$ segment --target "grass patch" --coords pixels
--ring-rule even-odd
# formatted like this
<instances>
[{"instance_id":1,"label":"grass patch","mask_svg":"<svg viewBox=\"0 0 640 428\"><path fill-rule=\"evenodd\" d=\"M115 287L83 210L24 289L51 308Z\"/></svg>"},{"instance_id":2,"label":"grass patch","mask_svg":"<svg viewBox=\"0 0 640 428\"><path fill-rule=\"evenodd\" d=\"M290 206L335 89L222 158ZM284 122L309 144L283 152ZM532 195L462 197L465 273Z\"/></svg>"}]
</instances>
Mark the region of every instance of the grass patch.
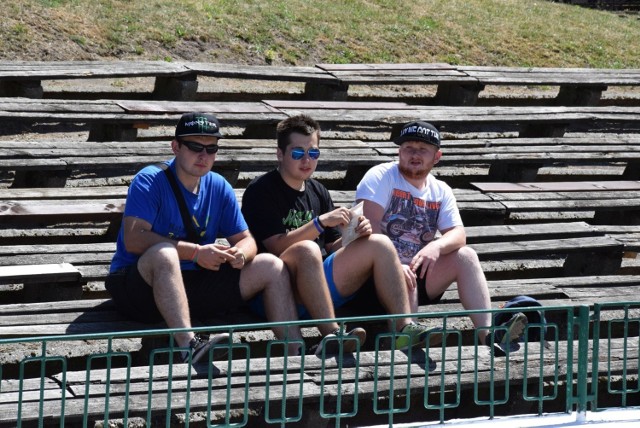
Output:
<instances>
[{"instance_id":1,"label":"grass patch","mask_svg":"<svg viewBox=\"0 0 640 428\"><path fill-rule=\"evenodd\" d=\"M542 0L327 0L310 2L306 0L182 0L178 2L167 0L130 1L112 0L12 0L11 12L0 26L1 39L7 42L30 33L30 50L25 50L6 42L1 45L0 56L7 58L39 59L39 45L44 49L52 44L73 43L77 53L105 57L148 59L165 58L224 62L307 65L322 62L345 63L370 62L447 62L455 64L510 66L587 67L639 68L640 18L632 15L627 16Z\"/></svg>"}]
</instances>

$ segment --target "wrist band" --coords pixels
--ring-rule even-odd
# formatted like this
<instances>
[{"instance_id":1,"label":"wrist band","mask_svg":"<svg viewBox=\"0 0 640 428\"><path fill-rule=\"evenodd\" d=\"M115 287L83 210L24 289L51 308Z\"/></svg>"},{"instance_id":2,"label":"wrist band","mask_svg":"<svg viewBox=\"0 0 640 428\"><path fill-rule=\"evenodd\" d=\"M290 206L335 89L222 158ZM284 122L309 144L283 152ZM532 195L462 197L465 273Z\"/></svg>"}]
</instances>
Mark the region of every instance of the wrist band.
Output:
<instances>
[{"instance_id":1,"label":"wrist band","mask_svg":"<svg viewBox=\"0 0 640 428\"><path fill-rule=\"evenodd\" d=\"M325 229L327 228L321 223L321 222L318 215L317 217L316 217L319 227L320 226L323 230Z\"/></svg>"},{"instance_id":2,"label":"wrist band","mask_svg":"<svg viewBox=\"0 0 640 428\"><path fill-rule=\"evenodd\" d=\"M193 263L197 263L199 247L198 244L196 244L195 249L191 257L191 260Z\"/></svg>"},{"instance_id":3,"label":"wrist band","mask_svg":"<svg viewBox=\"0 0 640 428\"><path fill-rule=\"evenodd\" d=\"M319 233L323 233L324 229L319 220L319 217L315 217L313 220L314 225L317 230Z\"/></svg>"}]
</instances>

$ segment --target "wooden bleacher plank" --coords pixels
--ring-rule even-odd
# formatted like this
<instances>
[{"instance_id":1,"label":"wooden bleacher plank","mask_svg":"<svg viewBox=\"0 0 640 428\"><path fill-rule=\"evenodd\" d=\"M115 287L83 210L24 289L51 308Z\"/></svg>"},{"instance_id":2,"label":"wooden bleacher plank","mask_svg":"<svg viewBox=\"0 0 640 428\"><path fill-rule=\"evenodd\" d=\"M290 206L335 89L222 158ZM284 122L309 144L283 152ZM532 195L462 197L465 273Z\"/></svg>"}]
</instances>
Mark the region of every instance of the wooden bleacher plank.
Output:
<instances>
[{"instance_id":1,"label":"wooden bleacher plank","mask_svg":"<svg viewBox=\"0 0 640 428\"><path fill-rule=\"evenodd\" d=\"M576 68L514 67L458 66L457 70L466 73L470 76L475 78L481 83L487 85L538 85L542 86L571 84L594 85L638 86L640 82L640 69L608 69Z\"/></svg>"},{"instance_id":2,"label":"wooden bleacher plank","mask_svg":"<svg viewBox=\"0 0 640 428\"><path fill-rule=\"evenodd\" d=\"M57 122L83 122L92 124L125 127L127 132L135 132L135 126L142 126L175 124L179 118L179 114L187 110L202 109L215 113L225 126L245 126L245 136L249 137L254 134L262 136L280 120L291 115L306 113L325 125L381 126L392 127L392 132L397 132L396 128L409 121L428 118L430 122L449 131L478 127L504 133L506 129L519 129L521 137L562 136L569 125L573 127L585 127L592 130L604 127L621 131L637 128L640 121L640 107L477 107L417 106L389 111L385 109L376 109L372 103L367 103L365 108L355 108L353 102L346 102L341 109L339 104L333 103L334 109L319 109L302 101L274 111L257 103L235 102L172 103L168 102L102 100L98 101L30 100L24 104L4 97L0 102L0 119L26 122L35 121L46 123ZM108 131L94 127L90 140L108 141ZM145 114L133 112L134 108L154 112ZM127 113L120 105L128 106ZM271 105L266 99L262 104Z\"/></svg>"},{"instance_id":3,"label":"wooden bleacher plank","mask_svg":"<svg viewBox=\"0 0 640 428\"><path fill-rule=\"evenodd\" d=\"M524 182L520 183L498 182L474 182L470 184L474 187L484 192L498 192L502 193L513 192L576 192L593 191L626 190L631 191L636 190L640 190L640 181L634 180L620 180L616 181L590 181L568 182Z\"/></svg>"},{"instance_id":4,"label":"wooden bleacher plank","mask_svg":"<svg viewBox=\"0 0 640 428\"><path fill-rule=\"evenodd\" d=\"M498 256L508 257L522 252L524 248L528 247L535 248L536 251L570 253L582 251L584 247L600 252L605 252L622 250L622 244L608 237L589 237L585 238L569 238L561 241L552 239L547 240L525 241L514 241L493 243L479 243L471 245L481 257Z\"/></svg>"},{"instance_id":5,"label":"wooden bleacher plank","mask_svg":"<svg viewBox=\"0 0 640 428\"><path fill-rule=\"evenodd\" d=\"M198 74L203 76L259 80L305 82L311 82L329 84L338 83L335 77L318 67L292 66L275 66L271 65L267 66L234 64L194 62L183 62L184 67Z\"/></svg>"},{"instance_id":6,"label":"wooden bleacher plank","mask_svg":"<svg viewBox=\"0 0 640 428\"><path fill-rule=\"evenodd\" d=\"M225 113L239 114L246 113L252 114L257 113L264 115L273 115L278 113L277 109L272 108L267 104L260 102L200 102L196 103L190 102L164 101L115 100L114 103L128 113L141 114L163 114L170 113L181 114L185 112L190 111L197 106L197 111L205 111L214 113L219 119L223 120L222 117ZM276 117L283 117L281 115Z\"/></svg>"},{"instance_id":7,"label":"wooden bleacher plank","mask_svg":"<svg viewBox=\"0 0 640 428\"><path fill-rule=\"evenodd\" d=\"M109 79L145 77L155 77L155 83L153 96L158 99L194 99L197 88L196 75L183 65L164 61L1 61L0 66L0 92L4 96L9 96L35 98L42 98L44 93L41 80L59 80L108 78Z\"/></svg>"},{"instance_id":8,"label":"wooden bleacher plank","mask_svg":"<svg viewBox=\"0 0 640 428\"><path fill-rule=\"evenodd\" d=\"M6 219L19 217L27 220L36 220L40 218L47 217L52 221L61 220L69 220L70 214L78 221L87 221L95 218L97 213L99 217L105 220L120 217L124 210L124 199L102 199L94 203L87 201L72 199L68 200L41 200L36 203L31 203L27 204L20 201L2 201L0 204L0 217Z\"/></svg>"},{"instance_id":9,"label":"wooden bleacher plank","mask_svg":"<svg viewBox=\"0 0 640 428\"><path fill-rule=\"evenodd\" d=\"M153 77L161 75L167 75L172 76L186 73L190 71L183 64L163 61L33 61L15 61L0 61L0 80L24 80L31 79L46 80L58 80L82 78L104 78L111 77L115 78L130 77Z\"/></svg>"},{"instance_id":10,"label":"wooden bleacher plank","mask_svg":"<svg viewBox=\"0 0 640 428\"><path fill-rule=\"evenodd\" d=\"M512 183L508 184L498 183L471 183L478 188L493 200L504 204L507 214L512 216L517 214L543 212L596 211L590 223L599 224L622 224L635 223L640 211L640 195L638 191L640 182L634 181L603 181L601 182L558 182L545 184L531 183Z\"/></svg>"},{"instance_id":11,"label":"wooden bleacher plank","mask_svg":"<svg viewBox=\"0 0 640 428\"><path fill-rule=\"evenodd\" d=\"M580 68L495 67L462 66L457 69L478 80L481 87L508 85L522 86L526 85L545 86L559 86L559 92L552 102L557 105L598 105L602 96L602 92L607 90L608 86L637 86L640 81L640 70L623 70Z\"/></svg>"},{"instance_id":12,"label":"wooden bleacher plank","mask_svg":"<svg viewBox=\"0 0 640 428\"><path fill-rule=\"evenodd\" d=\"M465 230L468 244L473 244L485 242L490 242L513 241L525 239L533 240L572 237L602 236L604 233L585 222L559 222L555 223L523 224L476 226L465 226Z\"/></svg>"},{"instance_id":13,"label":"wooden bleacher plank","mask_svg":"<svg viewBox=\"0 0 640 428\"><path fill-rule=\"evenodd\" d=\"M364 63L358 63L336 64L323 63L319 64L316 64L316 67L332 72L345 71L373 71L378 70L385 71L408 70L449 70L456 69L456 67L447 63Z\"/></svg>"},{"instance_id":14,"label":"wooden bleacher plank","mask_svg":"<svg viewBox=\"0 0 640 428\"><path fill-rule=\"evenodd\" d=\"M349 64L343 65L319 64L318 66L332 73L346 84L374 84L378 85L401 84L439 84L434 102L447 105L476 105L480 92L487 86L544 86L555 85L560 86L560 91L554 102L559 105L596 105L601 98L601 94L609 86L638 86L640 82L640 70L589 69L585 68L522 68L516 67L452 66L445 64Z\"/></svg>"},{"instance_id":15,"label":"wooden bleacher plank","mask_svg":"<svg viewBox=\"0 0 640 428\"><path fill-rule=\"evenodd\" d=\"M640 109L634 107L486 107L414 106L410 109L378 110L358 109L348 102L343 104L341 109L340 103L332 103L333 109L321 109L313 107L313 102L299 101L290 101L276 102L265 99L265 103L275 106L287 105L278 109L288 116L303 113L309 115L321 123L332 125L340 123L353 125L374 124L392 126L392 134L397 133L402 125L410 121L425 120L449 132L454 132L475 127L496 131L500 130L504 132L506 128L518 130L520 137L560 137L565 133L567 126L584 126L592 130L605 123L610 127L614 120L623 130L634 125L640 118Z\"/></svg>"},{"instance_id":16,"label":"wooden bleacher plank","mask_svg":"<svg viewBox=\"0 0 640 428\"><path fill-rule=\"evenodd\" d=\"M94 187L70 187L48 188L6 188L0 189L0 193L2 201L9 200L14 200L33 199L37 200L60 199L113 199L126 198L128 191L128 186L98 186Z\"/></svg>"},{"instance_id":17,"label":"wooden bleacher plank","mask_svg":"<svg viewBox=\"0 0 640 428\"><path fill-rule=\"evenodd\" d=\"M277 122L285 118L285 115L266 106L262 103L247 102L185 103L184 102L107 100L94 101L78 100L23 100L19 103L10 98L0 98L0 119L20 121L28 123L35 122L45 123L60 122L66 123L75 122L86 123L92 126L89 136L89 141L129 141L136 138L137 128L158 125L175 126L183 112L196 109L214 113L225 126L244 126L250 129L246 133L253 133L264 138L265 129L273 128ZM142 113L134 112L141 109ZM259 127L259 134L255 127Z\"/></svg>"},{"instance_id":18,"label":"wooden bleacher plank","mask_svg":"<svg viewBox=\"0 0 640 428\"><path fill-rule=\"evenodd\" d=\"M537 179L541 168L559 164L569 172L565 165L580 166L586 168L605 164L618 166L622 163L626 163L624 170L619 174L619 178L632 179L638 178L640 173L640 151L635 147L620 147L618 152L614 146L609 150L591 151L578 147L536 147L540 150L533 153L531 148L522 150L518 147L502 150L496 148L452 149L445 148L445 153L439 162L438 168L459 168L481 164L488 165L489 169L486 175L486 180L498 182L533 181ZM376 148L381 154L390 155L397 153L397 147Z\"/></svg>"},{"instance_id":19,"label":"wooden bleacher plank","mask_svg":"<svg viewBox=\"0 0 640 428\"><path fill-rule=\"evenodd\" d=\"M21 282L25 281L30 282L78 282L81 275L79 271L69 263L60 263L58 264L22 265L18 266L0 266L0 284L14 283L17 279Z\"/></svg>"}]
</instances>

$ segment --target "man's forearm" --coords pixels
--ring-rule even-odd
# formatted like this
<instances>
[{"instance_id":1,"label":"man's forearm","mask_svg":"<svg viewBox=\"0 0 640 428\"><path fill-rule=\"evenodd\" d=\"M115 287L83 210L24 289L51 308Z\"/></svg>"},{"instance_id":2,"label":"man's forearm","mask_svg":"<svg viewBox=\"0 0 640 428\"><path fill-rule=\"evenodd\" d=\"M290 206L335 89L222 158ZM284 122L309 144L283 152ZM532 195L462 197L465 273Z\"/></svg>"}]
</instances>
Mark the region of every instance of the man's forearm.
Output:
<instances>
[{"instance_id":1,"label":"man's forearm","mask_svg":"<svg viewBox=\"0 0 640 428\"><path fill-rule=\"evenodd\" d=\"M255 240L251 237L244 237L233 246L241 250L244 255L245 259L247 262L251 260L256 256L257 252L257 248L255 244Z\"/></svg>"},{"instance_id":2,"label":"man's forearm","mask_svg":"<svg viewBox=\"0 0 640 428\"><path fill-rule=\"evenodd\" d=\"M440 249L442 254L447 254L459 249L466 245L466 235L463 229L460 229L456 227L456 228L450 230L443 234L436 242L440 245Z\"/></svg>"},{"instance_id":3,"label":"man's forearm","mask_svg":"<svg viewBox=\"0 0 640 428\"><path fill-rule=\"evenodd\" d=\"M145 229L141 229L137 231L131 230L125 232L125 245L128 251L135 254L141 255L151 247L160 243L169 243L176 247L180 260L193 260L197 252L197 244L187 241L171 239L158 234L150 230Z\"/></svg>"}]
</instances>

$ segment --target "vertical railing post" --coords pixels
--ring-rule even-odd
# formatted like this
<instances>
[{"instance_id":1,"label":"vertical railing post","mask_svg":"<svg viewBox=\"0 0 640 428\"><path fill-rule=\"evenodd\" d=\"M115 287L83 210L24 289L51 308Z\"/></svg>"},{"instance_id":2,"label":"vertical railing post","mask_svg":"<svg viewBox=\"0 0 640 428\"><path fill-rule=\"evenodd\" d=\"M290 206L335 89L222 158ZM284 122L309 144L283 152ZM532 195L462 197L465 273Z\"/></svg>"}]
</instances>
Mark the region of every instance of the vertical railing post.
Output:
<instances>
[{"instance_id":1,"label":"vertical railing post","mask_svg":"<svg viewBox=\"0 0 640 428\"><path fill-rule=\"evenodd\" d=\"M593 326L593 331L592 335L593 343L592 349L591 382L590 397L592 404L591 409L592 411L597 409L598 397L599 361L600 361L599 354L601 330L600 325L601 309L601 305L597 303L594 306L593 315L591 318ZM609 336L610 341L611 336Z\"/></svg>"},{"instance_id":2,"label":"vertical railing post","mask_svg":"<svg viewBox=\"0 0 640 428\"><path fill-rule=\"evenodd\" d=\"M577 322L579 326L578 331L578 362L577 385L577 397L573 400L577 402L577 414L576 418L578 422L584 421L586 417L586 412L588 393L587 395L588 378L588 365L589 357L588 353L589 349L589 316L590 314L589 307L585 305L581 305L578 309L578 315Z\"/></svg>"}]
</instances>

